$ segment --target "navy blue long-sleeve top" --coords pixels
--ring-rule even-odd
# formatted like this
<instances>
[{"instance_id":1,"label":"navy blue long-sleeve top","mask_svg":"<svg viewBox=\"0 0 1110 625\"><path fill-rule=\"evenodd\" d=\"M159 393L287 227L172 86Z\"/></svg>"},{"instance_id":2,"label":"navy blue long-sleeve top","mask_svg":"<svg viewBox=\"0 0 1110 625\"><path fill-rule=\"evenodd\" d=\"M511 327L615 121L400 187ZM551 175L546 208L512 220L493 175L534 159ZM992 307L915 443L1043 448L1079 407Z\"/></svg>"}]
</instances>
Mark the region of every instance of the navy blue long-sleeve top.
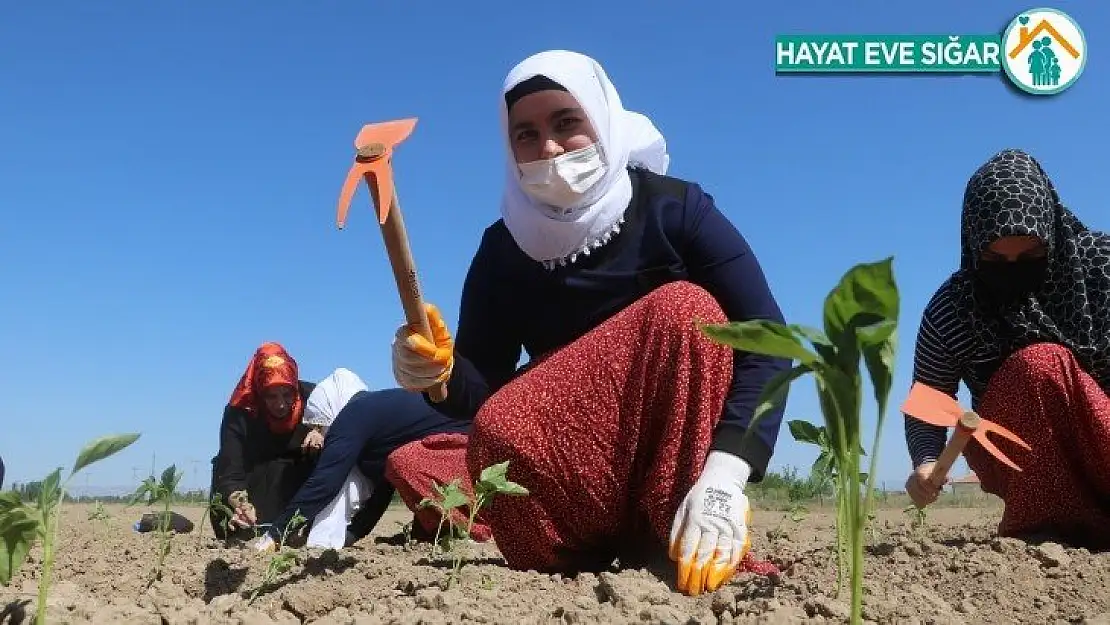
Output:
<instances>
[{"instance_id":1,"label":"navy blue long-sleeve top","mask_svg":"<svg viewBox=\"0 0 1110 625\"><path fill-rule=\"evenodd\" d=\"M662 284L683 279L699 285L713 295L730 321L764 319L783 322L783 317L759 263L744 237L716 207L712 197L696 184L634 168L632 176L634 190L621 232L604 246L568 265L551 271L526 256L516 244L502 219L487 228L464 281L455 346L455 366L445 402L430 404L447 415L460 419L472 419L486 399L521 372L517 368L522 347L533 360L562 348ZM792 365L789 360L736 351L734 359L734 374L722 417L715 431L712 448L736 454L752 467L751 481L761 481L774 449L784 410L782 406L760 417L751 436L745 437L762 389L773 376Z\"/></svg>"},{"instance_id":2,"label":"navy blue long-sleeve top","mask_svg":"<svg viewBox=\"0 0 1110 625\"><path fill-rule=\"evenodd\" d=\"M394 388L374 391L358 391L340 411L325 435L324 443L312 474L273 523L269 532L276 541L297 511L310 522L340 493L352 469L356 467L373 483L379 484L383 478L386 459L391 452L400 446L435 433L466 431L470 425L449 419L432 409L418 395L403 389Z\"/></svg>"}]
</instances>

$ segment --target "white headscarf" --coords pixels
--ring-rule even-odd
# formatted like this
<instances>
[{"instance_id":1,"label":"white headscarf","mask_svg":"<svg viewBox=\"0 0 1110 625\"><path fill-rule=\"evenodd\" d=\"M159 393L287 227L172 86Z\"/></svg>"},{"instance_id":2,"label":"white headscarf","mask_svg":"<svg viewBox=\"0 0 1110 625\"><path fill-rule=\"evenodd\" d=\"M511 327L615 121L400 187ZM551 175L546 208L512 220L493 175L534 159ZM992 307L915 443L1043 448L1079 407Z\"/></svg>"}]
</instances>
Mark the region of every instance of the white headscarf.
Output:
<instances>
[{"instance_id":1,"label":"white headscarf","mask_svg":"<svg viewBox=\"0 0 1110 625\"><path fill-rule=\"evenodd\" d=\"M624 109L618 94L602 67L590 57L570 51L552 50L536 54L524 60L510 71L503 84L501 102L501 125L507 151L507 176L501 207L503 220L518 245L528 256L550 268L556 264L565 265L603 245L619 232L625 210L632 197L632 185L627 169L628 165L639 165L658 174L665 174L669 163L665 139L646 116ZM508 109L503 96L519 83L537 75L542 75L560 84L579 102L596 132L601 153L608 171L583 198L582 202L567 214L536 201L523 190L520 183L520 171L513 156L508 126Z\"/></svg>"},{"instance_id":2,"label":"white headscarf","mask_svg":"<svg viewBox=\"0 0 1110 625\"><path fill-rule=\"evenodd\" d=\"M345 368L338 368L318 383L307 399L303 422L309 425L318 425L326 428L331 426L336 417L356 393L369 390L365 384L356 374Z\"/></svg>"}]
</instances>

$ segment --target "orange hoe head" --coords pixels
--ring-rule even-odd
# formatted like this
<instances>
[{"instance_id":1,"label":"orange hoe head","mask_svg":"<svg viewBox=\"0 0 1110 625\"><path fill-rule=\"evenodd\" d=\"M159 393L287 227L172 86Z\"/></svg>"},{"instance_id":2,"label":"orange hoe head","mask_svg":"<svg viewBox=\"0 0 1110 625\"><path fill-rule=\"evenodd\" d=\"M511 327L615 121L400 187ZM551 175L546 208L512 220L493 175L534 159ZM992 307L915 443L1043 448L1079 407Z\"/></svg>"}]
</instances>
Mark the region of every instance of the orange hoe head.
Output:
<instances>
[{"instance_id":1,"label":"orange hoe head","mask_svg":"<svg viewBox=\"0 0 1110 625\"><path fill-rule=\"evenodd\" d=\"M392 205L394 192L392 165L393 148L409 137L418 122L416 118L404 119L365 125L355 138L356 158L342 187L337 209L337 224L340 229L344 227L351 201L360 179L365 179L375 201L380 225L385 223Z\"/></svg>"},{"instance_id":2,"label":"orange hoe head","mask_svg":"<svg viewBox=\"0 0 1110 625\"><path fill-rule=\"evenodd\" d=\"M943 392L916 381L912 386L909 394L901 408L902 412L929 424L946 427L956 427L966 411L956 400ZM1001 462L1017 471L1021 471L1020 467L1013 462L988 439L988 434L994 433L1017 444L1028 451L1032 447L1008 429L980 417L979 424L971 435L984 449Z\"/></svg>"}]
</instances>

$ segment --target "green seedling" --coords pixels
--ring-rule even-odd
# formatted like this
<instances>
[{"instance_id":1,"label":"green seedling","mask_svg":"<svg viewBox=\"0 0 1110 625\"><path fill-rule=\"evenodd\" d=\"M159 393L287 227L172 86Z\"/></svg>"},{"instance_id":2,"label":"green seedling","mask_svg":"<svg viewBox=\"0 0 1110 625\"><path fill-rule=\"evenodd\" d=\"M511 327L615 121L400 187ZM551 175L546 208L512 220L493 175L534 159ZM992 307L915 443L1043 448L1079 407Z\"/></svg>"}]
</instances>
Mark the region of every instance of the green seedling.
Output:
<instances>
[{"instance_id":1,"label":"green seedling","mask_svg":"<svg viewBox=\"0 0 1110 625\"><path fill-rule=\"evenodd\" d=\"M788 518L795 523L801 523L808 515L808 509L803 504L797 503L792 505L788 511Z\"/></svg>"},{"instance_id":2,"label":"green seedling","mask_svg":"<svg viewBox=\"0 0 1110 625\"><path fill-rule=\"evenodd\" d=\"M927 524L927 508L919 508L915 505L911 504L903 508L903 513L908 517L909 517L911 529L916 532L922 530Z\"/></svg>"},{"instance_id":3,"label":"green seedling","mask_svg":"<svg viewBox=\"0 0 1110 625\"><path fill-rule=\"evenodd\" d=\"M111 518L102 501L96 501L90 510L88 516L88 520L93 521L97 521L105 524Z\"/></svg>"},{"instance_id":4,"label":"green seedling","mask_svg":"<svg viewBox=\"0 0 1110 625\"><path fill-rule=\"evenodd\" d=\"M826 425L818 426L803 420L793 420L786 423L795 441L816 446L820 453L811 468L811 478L823 487L826 484L832 484L834 496L838 504L838 513L836 519L838 588L843 586L843 573L847 570L851 551L850 528L843 525L846 519L839 504L845 500L839 496L839 491L844 482L836 478L842 468L839 464L839 457L835 452ZM867 473L861 473L860 482L866 482ZM867 455L861 444L859 448L860 456Z\"/></svg>"},{"instance_id":5,"label":"green seedling","mask_svg":"<svg viewBox=\"0 0 1110 625\"><path fill-rule=\"evenodd\" d=\"M137 433L101 437L89 442L80 452L64 482L61 467L50 473L41 484L41 489L34 501L24 502L17 491L0 492L0 584L7 586L25 561L30 550L36 541L41 541L43 555L39 578L35 625L45 625L46 606L52 581L59 521L59 507L63 503L69 483L78 472L90 465L113 455L134 443L141 435Z\"/></svg>"},{"instance_id":6,"label":"green seedling","mask_svg":"<svg viewBox=\"0 0 1110 625\"><path fill-rule=\"evenodd\" d=\"M469 539L477 516L482 509L498 495L517 496L525 496L530 493L525 487L507 479L509 460L484 468L474 486L474 497L472 501L460 487L460 480L456 479L444 486L432 484L439 499L426 498L419 503L419 508L434 507L440 512L440 521L433 544L433 551L440 543L442 531L446 525L452 536L449 549L453 556L452 570L446 584L447 589L451 588L458 578L466 557L454 542L454 535ZM469 509L465 527L458 527L453 518L452 512L465 506Z\"/></svg>"},{"instance_id":7,"label":"green seedling","mask_svg":"<svg viewBox=\"0 0 1110 625\"><path fill-rule=\"evenodd\" d=\"M288 536L302 526L307 521L297 510L283 531L274 551L270 557L262 581L253 590L248 601L248 605L253 604L258 597L265 589L270 587L278 577L291 569L297 560L297 551L285 548Z\"/></svg>"},{"instance_id":8,"label":"green seedling","mask_svg":"<svg viewBox=\"0 0 1110 625\"><path fill-rule=\"evenodd\" d=\"M867 512L866 526L868 535L873 543L878 539L877 515L876 509L872 506Z\"/></svg>"},{"instance_id":9,"label":"green seedling","mask_svg":"<svg viewBox=\"0 0 1110 625\"><path fill-rule=\"evenodd\" d=\"M152 475L141 483L131 497L128 505L132 506L140 503L150 506L161 506L161 510L157 517L156 531L158 536L158 545L155 564L148 582L148 586L161 579L164 563L171 550L174 533L172 526L172 507L177 495L177 489L185 472L177 469L175 465L171 465L164 470L159 480Z\"/></svg>"},{"instance_id":10,"label":"green seedling","mask_svg":"<svg viewBox=\"0 0 1110 625\"><path fill-rule=\"evenodd\" d=\"M233 511L224 501L221 495L217 494L212 495L206 502L198 531L198 545L200 544L203 536L204 527L213 516L214 512L216 518L222 518L224 526L229 530L233 528L231 520L234 515Z\"/></svg>"},{"instance_id":11,"label":"green seedling","mask_svg":"<svg viewBox=\"0 0 1110 625\"><path fill-rule=\"evenodd\" d=\"M784 527L788 520L796 526L806 519L808 515L808 510L802 503L795 503L788 509L783 517L774 528L768 531L767 535L769 539L775 540L788 538L789 534Z\"/></svg>"},{"instance_id":12,"label":"green seedling","mask_svg":"<svg viewBox=\"0 0 1110 625\"><path fill-rule=\"evenodd\" d=\"M851 622L858 625L862 620L864 534L874 497L874 479L878 447L892 383L900 300L893 272L893 259L888 258L880 262L859 264L848 271L825 299L823 310L824 331L795 324L785 325L763 320L703 325L702 330L711 339L742 351L790 359L798 364L771 380L762 391L754 416L756 420L769 410L784 403L791 383L805 374L813 374L833 463L838 469L835 475L839 542L850 547ZM870 456L870 468L866 473L860 472L863 380L860 369L861 358L868 372L877 406L876 427Z\"/></svg>"},{"instance_id":13,"label":"green seedling","mask_svg":"<svg viewBox=\"0 0 1110 625\"><path fill-rule=\"evenodd\" d=\"M425 498L418 505L418 509L434 506L440 514L440 518L432 545L432 557L436 555L436 548L448 551L452 550L455 540L469 535L470 528L461 526L452 520L452 511L466 506L471 502L461 487L458 478L445 485L433 482L433 489L436 494L436 498Z\"/></svg>"}]
</instances>

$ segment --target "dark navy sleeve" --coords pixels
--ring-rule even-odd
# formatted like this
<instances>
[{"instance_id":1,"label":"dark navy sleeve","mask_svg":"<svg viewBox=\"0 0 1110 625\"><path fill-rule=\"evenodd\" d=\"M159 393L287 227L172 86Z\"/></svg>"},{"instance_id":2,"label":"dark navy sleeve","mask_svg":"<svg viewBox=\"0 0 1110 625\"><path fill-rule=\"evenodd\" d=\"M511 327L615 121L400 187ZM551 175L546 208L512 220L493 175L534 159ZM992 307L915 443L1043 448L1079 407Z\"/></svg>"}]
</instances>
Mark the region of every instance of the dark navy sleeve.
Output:
<instances>
[{"instance_id":1,"label":"dark navy sleeve","mask_svg":"<svg viewBox=\"0 0 1110 625\"><path fill-rule=\"evenodd\" d=\"M730 321L763 319L784 323L783 315L772 293L760 264L746 240L737 229L716 207L711 196L691 183L684 218L685 244L682 252L692 280L713 295ZM745 459L752 468L751 482L762 480L774 450L784 413L784 405L763 414L753 428L752 436L746 436L761 391L772 377L791 366L790 360L735 351L733 379L711 448L731 453Z\"/></svg>"},{"instance_id":2,"label":"dark navy sleeve","mask_svg":"<svg viewBox=\"0 0 1110 625\"><path fill-rule=\"evenodd\" d=\"M275 520L269 532L274 541L279 540L286 526L298 510L306 520L311 521L339 494L350 472L356 465L367 436L363 429L372 426L369 419L362 419L358 413L348 409L357 406L357 402L349 402L339 413L327 433L319 457L311 475L299 489L285 509Z\"/></svg>"},{"instance_id":3,"label":"dark navy sleeve","mask_svg":"<svg viewBox=\"0 0 1110 625\"><path fill-rule=\"evenodd\" d=\"M498 247L506 242L492 226L485 233L465 279L461 299L458 326L455 338L455 363L453 373L447 385L447 398L441 403L432 402L425 393L425 399L442 414L455 419L472 419L486 400L514 376L523 343L518 337L513 302L505 297L513 290L499 274L498 260L500 256Z\"/></svg>"}]
</instances>

